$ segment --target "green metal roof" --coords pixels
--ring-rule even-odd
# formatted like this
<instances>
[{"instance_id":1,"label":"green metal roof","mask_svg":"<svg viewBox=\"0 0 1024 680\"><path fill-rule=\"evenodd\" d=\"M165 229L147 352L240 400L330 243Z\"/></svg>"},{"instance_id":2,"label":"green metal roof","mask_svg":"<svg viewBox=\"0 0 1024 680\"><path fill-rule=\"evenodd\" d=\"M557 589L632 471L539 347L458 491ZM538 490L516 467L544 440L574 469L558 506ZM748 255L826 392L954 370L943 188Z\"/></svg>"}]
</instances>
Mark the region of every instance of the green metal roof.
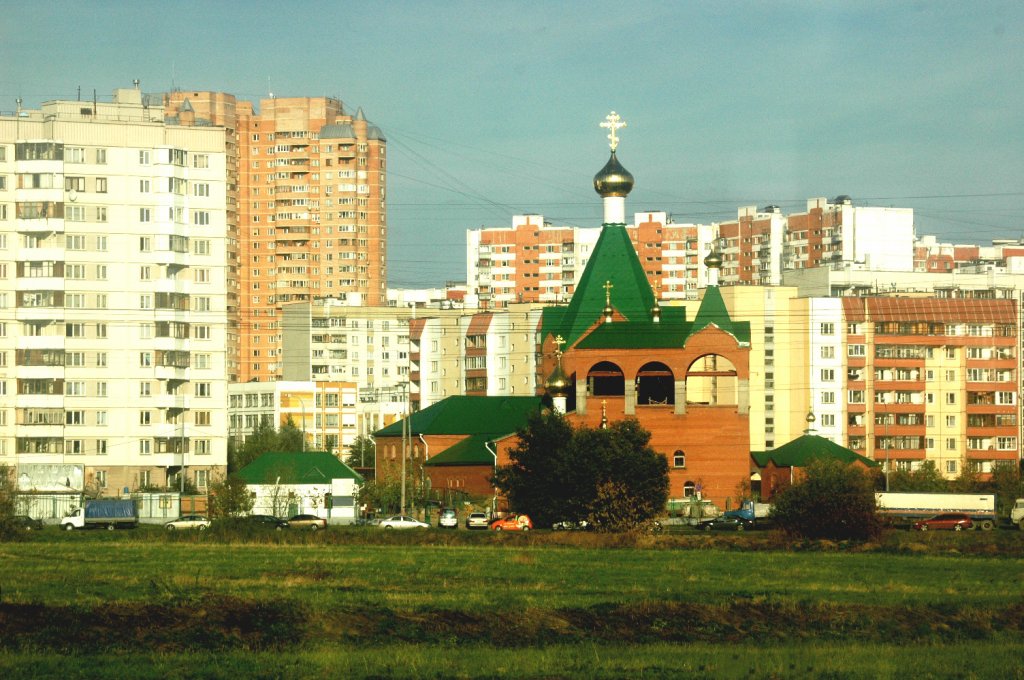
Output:
<instances>
[{"instance_id":1,"label":"green metal roof","mask_svg":"<svg viewBox=\"0 0 1024 680\"><path fill-rule=\"evenodd\" d=\"M425 462L424 466L489 465L494 465L494 455L486 446L486 442L491 441L494 436L486 434L476 434L452 446Z\"/></svg>"},{"instance_id":2,"label":"green metal roof","mask_svg":"<svg viewBox=\"0 0 1024 680\"><path fill-rule=\"evenodd\" d=\"M450 434L487 435L492 438L504 436L515 432L526 422L529 415L542 409L542 397L536 396L510 397L452 396L415 413L409 418L412 436ZM374 437L391 437L402 436L402 421L398 421L374 433Z\"/></svg>"},{"instance_id":3,"label":"green metal roof","mask_svg":"<svg viewBox=\"0 0 1024 680\"><path fill-rule=\"evenodd\" d=\"M576 348L583 349L659 348L681 348L690 334L692 324L686 320L686 309L681 307L667 307L662 309L661 322L655 323L648 318L637 322L619 322L603 323L580 341Z\"/></svg>"},{"instance_id":4,"label":"green metal roof","mask_svg":"<svg viewBox=\"0 0 1024 680\"><path fill-rule=\"evenodd\" d=\"M542 321L542 337L550 333L560 333L570 346L588 329L601 320L606 303L605 282L611 283L610 301L613 308L630 322L649 321L655 298L624 224L605 224L578 285L568 306L550 314L546 308Z\"/></svg>"},{"instance_id":5,"label":"green metal roof","mask_svg":"<svg viewBox=\"0 0 1024 680\"><path fill-rule=\"evenodd\" d=\"M363 477L333 455L327 452L303 452L299 453L264 453L236 474L250 484L323 484L335 479L352 479L359 483L363 483Z\"/></svg>"},{"instance_id":6,"label":"green metal roof","mask_svg":"<svg viewBox=\"0 0 1024 680\"><path fill-rule=\"evenodd\" d=\"M873 467L879 464L867 458L826 438L815 435L806 434L780 447L770 451L751 452L751 455L760 468L772 462L779 467L807 467L813 460L824 459L832 459L847 463L860 462Z\"/></svg>"},{"instance_id":7,"label":"green metal roof","mask_svg":"<svg viewBox=\"0 0 1024 680\"><path fill-rule=\"evenodd\" d=\"M750 327L749 322L736 322L732 321L718 286L707 286L697 314L689 333L694 334L713 324L733 336L741 344L749 345L750 339Z\"/></svg>"}]
</instances>

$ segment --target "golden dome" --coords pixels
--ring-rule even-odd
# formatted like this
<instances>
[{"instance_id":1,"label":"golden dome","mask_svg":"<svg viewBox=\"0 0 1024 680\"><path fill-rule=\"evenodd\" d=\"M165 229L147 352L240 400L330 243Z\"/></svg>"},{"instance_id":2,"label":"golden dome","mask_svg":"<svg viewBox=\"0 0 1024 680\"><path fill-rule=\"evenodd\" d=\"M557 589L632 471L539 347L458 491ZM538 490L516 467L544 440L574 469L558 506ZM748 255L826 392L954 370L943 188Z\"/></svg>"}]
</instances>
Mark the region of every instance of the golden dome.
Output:
<instances>
[{"instance_id":1,"label":"golden dome","mask_svg":"<svg viewBox=\"0 0 1024 680\"><path fill-rule=\"evenodd\" d=\"M553 398L562 397L568 397L570 390L570 383L569 379L564 372L559 361L556 365L555 369L545 383L545 387L548 394Z\"/></svg>"},{"instance_id":2,"label":"golden dome","mask_svg":"<svg viewBox=\"0 0 1024 680\"><path fill-rule=\"evenodd\" d=\"M720 268L723 262L723 258L717 252L713 250L704 260L705 266L709 268Z\"/></svg>"},{"instance_id":3,"label":"golden dome","mask_svg":"<svg viewBox=\"0 0 1024 680\"><path fill-rule=\"evenodd\" d=\"M594 188L603 197L626 197L634 186L634 176L618 162L614 149L610 158L602 170L594 176Z\"/></svg>"}]
</instances>

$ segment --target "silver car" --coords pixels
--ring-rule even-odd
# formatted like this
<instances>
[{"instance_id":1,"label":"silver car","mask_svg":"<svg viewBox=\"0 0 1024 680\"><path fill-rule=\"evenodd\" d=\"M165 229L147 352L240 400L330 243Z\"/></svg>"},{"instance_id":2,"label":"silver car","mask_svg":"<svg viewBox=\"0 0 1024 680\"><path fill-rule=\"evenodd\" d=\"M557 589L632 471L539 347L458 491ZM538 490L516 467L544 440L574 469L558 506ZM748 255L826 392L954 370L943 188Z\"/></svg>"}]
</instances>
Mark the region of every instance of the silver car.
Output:
<instances>
[{"instance_id":1,"label":"silver car","mask_svg":"<svg viewBox=\"0 0 1024 680\"><path fill-rule=\"evenodd\" d=\"M405 529L430 528L429 524L417 520L408 516L391 516L380 521L379 526L384 529Z\"/></svg>"},{"instance_id":2,"label":"silver car","mask_svg":"<svg viewBox=\"0 0 1024 680\"><path fill-rule=\"evenodd\" d=\"M195 529L203 531L210 527L211 523L210 519L202 515L183 515L177 519L166 523L165 528L170 531L181 529Z\"/></svg>"},{"instance_id":3,"label":"silver car","mask_svg":"<svg viewBox=\"0 0 1024 680\"><path fill-rule=\"evenodd\" d=\"M487 530L489 527L489 521L486 513L480 512L473 512L468 515L465 521L465 525L467 529L472 529Z\"/></svg>"}]
</instances>

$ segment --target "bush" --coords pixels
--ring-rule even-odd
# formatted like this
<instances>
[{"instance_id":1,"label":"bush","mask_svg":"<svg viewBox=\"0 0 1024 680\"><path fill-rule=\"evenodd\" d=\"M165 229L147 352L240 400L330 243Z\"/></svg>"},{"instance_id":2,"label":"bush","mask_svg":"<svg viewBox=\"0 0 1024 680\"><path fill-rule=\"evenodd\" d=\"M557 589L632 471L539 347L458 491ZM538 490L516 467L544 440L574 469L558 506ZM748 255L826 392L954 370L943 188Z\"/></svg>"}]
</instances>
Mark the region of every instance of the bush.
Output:
<instances>
[{"instance_id":1,"label":"bush","mask_svg":"<svg viewBox=\"0 0 1024 680\"><path fill-rule=\"evenodd\" d=\"M772 516L780 528L792 535L813 539L847 540L852 539L865 540L875 538L881 534L881 521L876 512L873 479L862 468L831 460L819 460L811 463L805 470L805 478L774 497Z\"/></svg>"}]
</instances>

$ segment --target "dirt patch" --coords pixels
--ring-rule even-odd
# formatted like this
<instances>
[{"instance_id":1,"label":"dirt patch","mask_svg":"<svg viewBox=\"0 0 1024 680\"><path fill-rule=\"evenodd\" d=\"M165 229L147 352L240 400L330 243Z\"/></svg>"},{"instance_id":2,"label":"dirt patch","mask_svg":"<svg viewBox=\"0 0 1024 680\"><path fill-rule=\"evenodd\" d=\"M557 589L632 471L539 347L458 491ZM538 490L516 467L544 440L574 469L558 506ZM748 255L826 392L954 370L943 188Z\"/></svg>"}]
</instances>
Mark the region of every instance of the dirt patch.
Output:
<instances>
[{"instance_id":1,"label":"dirt patch","mask_svg":"<svg viewBox=\"0 0 1024 680\"><path fill-rule=\"evenodd\" d=\"M742 599L728 605L655 602L632 605L604 605L582 608L471 612L445 609L398 610L362 608L312 613L285 602L253 602L232 598L208 598L201 601L154 605L120 603L96 608L54 607L35 604L0 604L0 649L50 649L65 652L107 649L163 651L236 649L273 650L327 642L358 645L402 641L412 643L452 644L479 642L508 647L584 642L780 642L786 640L831 640L892 643L947 642L986 639L1001 633L1020 633L1024 627L1024 604L997 609L801 604Z\"/></svg>"}]
</instances>

